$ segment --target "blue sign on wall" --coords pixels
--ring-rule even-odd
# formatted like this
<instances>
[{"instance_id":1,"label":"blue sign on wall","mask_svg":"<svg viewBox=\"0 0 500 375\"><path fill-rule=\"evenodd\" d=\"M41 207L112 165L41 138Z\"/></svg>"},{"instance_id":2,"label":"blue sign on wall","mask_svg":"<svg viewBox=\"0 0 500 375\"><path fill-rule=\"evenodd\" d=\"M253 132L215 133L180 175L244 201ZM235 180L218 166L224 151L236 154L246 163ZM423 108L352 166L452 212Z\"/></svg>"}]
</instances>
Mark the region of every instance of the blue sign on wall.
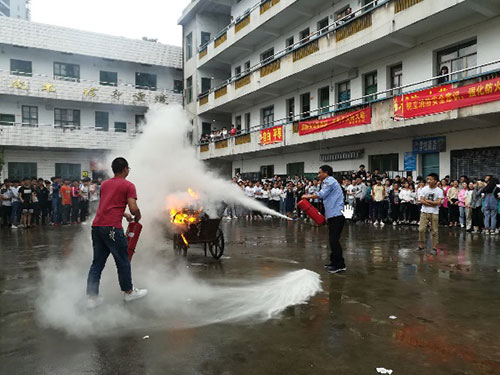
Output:
<instances>
[{"instance_id":1,"label":"blue sign on wall","mask_svg":"<svg viewBox=\"0 0 500 375\"><path fill-rule=\"evenodd\" d=\"M446 136L441 136L440 137L422 138L413 140L413 153L422 154L428 153L432 153L445 152L446 150Z\"/></svg>"},{"instance_id":2,"label":"blue sign on wall","mask_svg":"<svg viewBox=\"0 0 500 375\"><path fill-rule=\"evenodd\" d=\"M417 165L416 158L416 154L412 152L405 152L404 159L404 170L407 171L416 171L416 163Z\"/></svg>"}]
</instances>

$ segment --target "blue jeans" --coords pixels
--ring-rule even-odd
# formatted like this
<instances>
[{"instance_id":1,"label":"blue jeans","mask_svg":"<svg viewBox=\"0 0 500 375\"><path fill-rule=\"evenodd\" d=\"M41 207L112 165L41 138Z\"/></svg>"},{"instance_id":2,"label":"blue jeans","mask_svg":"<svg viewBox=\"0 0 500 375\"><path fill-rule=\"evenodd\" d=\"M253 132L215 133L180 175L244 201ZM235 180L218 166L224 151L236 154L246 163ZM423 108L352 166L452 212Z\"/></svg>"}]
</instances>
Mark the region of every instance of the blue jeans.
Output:
<instances>
[{"instance_id":1,"label":"blue jeans","mask_svg":"<svg viewBox=\"0 0 500 375\"><path fill-rule=\"evenodd\" d=\"M460 223L462 226L466 226L467 224L467 208L465 207L461 207L460 205L459 209L460 217L459 216Z\"/></svg>"},{"instance_id":2,"label":"blue jeans","mask_svg":"<svg viewBox=\"0 0 500 375\"><path fill-rule=\"evenodd\" d=\"M125 292L132 290L131 268L129 259L127 239L122 229L110 227L92 227L93 257L93 261L89 271L87 282L87 295L96 297L99 293L99 286L102 272L110 252L115 260L121 290Z\"/></svg>"},{"instance_id":3,"label":"blue jeans","mask_svg":"<svg viewBox=\"0 0 500 375\"><path fill-rule=\"evenodd\" d=\"M54 197L52 200L52 222L55 224L59 224L61 221L61 200L57 198Z\"/></svg>"},{"instance_id":4,"label":"blue jeans","mask_svg":"<svg viewBox=\"0 0 500 375\"><path fill-rule=\"evenodd\" d=\"M21 202L17 201L16 202L12 202L11 215L10 219L10 223L13 225L15 225L19 224L19 218L21 210Z\"/></svg>"},{"instance_id":5,"label":"blue jeans","mask_svg":"<svg viewBox=\"0 0 500 375\"><path fill-rule=\"evenodd\" d=\"M496 228L497 208L490 208L484 207L483 212L484 210L484 223L485 229L490 230L495 230Z\"/></svg>"}]
</instances>

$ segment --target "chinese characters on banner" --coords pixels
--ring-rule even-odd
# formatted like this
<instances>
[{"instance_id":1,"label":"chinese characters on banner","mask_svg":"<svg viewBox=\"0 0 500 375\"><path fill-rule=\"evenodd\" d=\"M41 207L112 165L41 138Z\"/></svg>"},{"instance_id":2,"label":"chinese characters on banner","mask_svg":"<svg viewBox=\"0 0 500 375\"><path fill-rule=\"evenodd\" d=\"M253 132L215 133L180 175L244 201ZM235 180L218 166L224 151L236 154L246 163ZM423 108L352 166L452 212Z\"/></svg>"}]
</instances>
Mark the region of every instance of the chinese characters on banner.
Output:
<instances>
[{"instance_id":1,"label":"chinese characters on banner","mask_svg":"<svg viewBox=\"0 0 500 375\"><path fill-rule=\"evenodd\" d=\"M395 119L402 118L411 118L443 112L449 111L455 109L495 101L500 100L500 78L496 78L485 81L455 88L450 84L444 85L412 93L394 98L394 115Z\"/></svg>"},{"instance_id":2,"label":"chinese characters on banner","mask_svg":"<svg viewBox=\"0 0 500 375\"><path fill-rule=\"evenodd\" d=\"M418 154L432 153L445 152L446 150L446 137L440 136L441 137L422 138L413 140L413 153Z\"/></svg>"},{"instance_id":3,"label":"chinese characters on banner","mask_svg":"<svg viewBox=\"0 0 500 375\"><path fill-rule=\"evenodd\" d=\"M277 126L270 128L261 130L260 133L260 144L262 145L266 145L283 142L283 127L281 126Z\"/></svg>"},{"instance_id":4,"label":"chinese characters on banner","mask_svg":"<svg viewBox=\"0 0 500 375\"><path fill-rule=\"evenodd\" d=\"M322 119L300 122L299 125L299 135L304 135L322 132L332 130L362 125L366 125L371 123L371 106L363 109L356 111Z\"/></svg>"}]
</instances>

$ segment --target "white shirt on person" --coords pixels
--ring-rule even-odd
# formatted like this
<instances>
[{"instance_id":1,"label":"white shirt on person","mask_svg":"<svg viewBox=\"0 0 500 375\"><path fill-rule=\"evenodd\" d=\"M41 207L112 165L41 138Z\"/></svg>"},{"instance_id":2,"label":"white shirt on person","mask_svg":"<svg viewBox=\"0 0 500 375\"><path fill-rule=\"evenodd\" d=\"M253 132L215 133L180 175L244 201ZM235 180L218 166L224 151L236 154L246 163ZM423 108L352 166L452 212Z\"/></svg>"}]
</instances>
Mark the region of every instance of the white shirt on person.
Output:
<instances>
[{"instance_id":1,"label":"white shirt on person","mask_svg":"<svg viewBox=\"0 0 500 375\"><path fill-rule=\"evenodd\" d=\"M421 189L421 196L426 199L426 200L435 202L436 201L440 199L444 199L443 189L436 187L432 190L429 186L425 186L425 187ZM421 212L424 213L435 214L439 214L439 206L430 206L422 205Z\"/></svg>"},{"instance_id":2,"label":"white shirt on person","mask_svg":"<svg viewBox=\"0 0 500 375\"><path fill-rule=\"evenodd\" d=\"M261 194L263 190L261 187L255 186L254 189L254 197L257 199L261 199L263 198Z\"/></svg>"},{"instance_id":3,"label":"white shirt on person","mask_svg":"<svg viewBox=\"0 0 500 375\"><path fill-rule=\"evenodd\" d=\"M411 200L411 191L412 190L403 188L403 189L400 190L399 197L402 203L409 203Z\"/></svg>"},{"instance_id":4,"label":"white shirt on person","mask_svg":"<svg viewBox=\"0 0 500 375\"><path fill-rule=\"evenodd\" d=\"M248 197L253 198L254 198L255 194L255 187L252 187L248 186L246 187L245 188L245 193Z\"/></svg>"},{"instance_id":5,"label":"white shirt on person","mask_svg":"<svg viewBox=\"0 0 500 375\"><path fill-rule=\"evenodd\" d=\"M279 188L272 188L271 191L271 200L278 201L280 201L282 192L283 191Z\"/></svg>"}]
</instances>

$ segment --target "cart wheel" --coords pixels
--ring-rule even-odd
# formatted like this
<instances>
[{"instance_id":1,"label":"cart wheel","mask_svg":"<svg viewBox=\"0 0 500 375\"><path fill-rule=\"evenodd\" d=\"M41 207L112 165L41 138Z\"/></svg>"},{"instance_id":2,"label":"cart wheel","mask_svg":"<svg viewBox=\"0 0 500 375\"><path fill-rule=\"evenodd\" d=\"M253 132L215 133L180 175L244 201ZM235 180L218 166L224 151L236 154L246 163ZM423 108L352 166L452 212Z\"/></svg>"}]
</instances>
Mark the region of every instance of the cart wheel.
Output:
<instances>
[{"instance_id":1,"label":"cart wheel","mask_svg":"<svg viewBox=\"0 0 500 375\"><path fill-rule=\"evenodd\" d=\"M224 252L225 243L224 242L224 235L221 229L219 228L216 235L216 239L215 241L210 243L209 246L209 250L211 254L214 259L220 259Z\"/></svg>"}]
</instances>

